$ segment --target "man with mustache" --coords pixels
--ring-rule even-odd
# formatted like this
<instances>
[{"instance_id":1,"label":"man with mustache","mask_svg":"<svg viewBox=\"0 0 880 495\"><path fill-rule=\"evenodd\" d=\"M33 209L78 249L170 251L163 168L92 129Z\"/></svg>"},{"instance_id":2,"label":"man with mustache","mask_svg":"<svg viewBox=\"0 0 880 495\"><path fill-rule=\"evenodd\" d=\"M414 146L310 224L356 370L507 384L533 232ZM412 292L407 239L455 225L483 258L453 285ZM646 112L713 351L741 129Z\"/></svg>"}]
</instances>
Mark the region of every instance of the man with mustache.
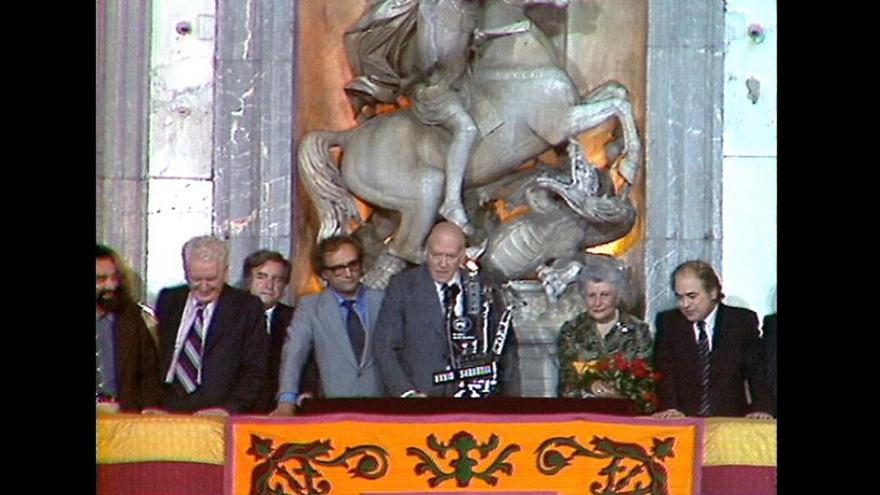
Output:
<instances>
[{"instance_id":1,"label":"man with mustache","mask_svg":"<svg viewBox=\"0 0 880 495\"><path fill-rule=\"evenodd\" d=\"M158 406L161 399L156 343L149 332L142 309L132 298L125 268L120 256L109 247L97 243L96 250L96 400L117 402L121 411L136 412L148 407Z\"/></svg>"}]
</instances>

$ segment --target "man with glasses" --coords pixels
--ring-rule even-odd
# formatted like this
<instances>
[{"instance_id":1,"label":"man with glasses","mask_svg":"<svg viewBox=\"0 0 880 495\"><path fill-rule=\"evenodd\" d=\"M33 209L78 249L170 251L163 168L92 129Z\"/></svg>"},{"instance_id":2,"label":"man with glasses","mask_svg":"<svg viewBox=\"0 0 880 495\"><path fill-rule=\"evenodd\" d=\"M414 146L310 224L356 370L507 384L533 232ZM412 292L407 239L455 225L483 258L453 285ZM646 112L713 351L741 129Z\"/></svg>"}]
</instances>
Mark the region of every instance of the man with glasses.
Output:
<instances>
[{"instance_id":1,"label":"man with glasses","mask_svg":"<svg viewBox=\"0 0 880 495\"><path fill-rule=\"evenodd\" d=\"M313 349L321 379L321 390L324 397L380 397L385 394L372 348L373 331L383 296L382 291L369 288L361 284L363 249L354 238L347 236L335 236L324 240L317 246L313 261L316 271L328 287L318 294L305 296L298 303L282 353L277 406L271 415L292 415L300 395L300 384L303 368L309 354Z\"/></svg>"}]
</instances>

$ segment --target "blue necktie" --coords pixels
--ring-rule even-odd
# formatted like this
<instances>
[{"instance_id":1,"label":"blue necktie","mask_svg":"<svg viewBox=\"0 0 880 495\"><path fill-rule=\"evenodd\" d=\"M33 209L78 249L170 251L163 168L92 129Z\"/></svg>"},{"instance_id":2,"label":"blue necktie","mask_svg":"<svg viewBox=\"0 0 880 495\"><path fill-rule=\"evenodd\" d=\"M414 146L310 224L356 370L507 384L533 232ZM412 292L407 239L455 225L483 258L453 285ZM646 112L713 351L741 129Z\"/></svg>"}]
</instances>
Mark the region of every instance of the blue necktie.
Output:
<instances>
[{"instance_id":1,"label":"blue necktie","mask_svg":"<svg viewBox=\"0 0 880 495\"><path fill-rule=\"evenodd\" d=\"M346 325L347 332L357 361L360 364L365 344L365 331L360 318L355 309L356 300L347 300L342 303L348 310Z\"/></svg>"}]
</instances>

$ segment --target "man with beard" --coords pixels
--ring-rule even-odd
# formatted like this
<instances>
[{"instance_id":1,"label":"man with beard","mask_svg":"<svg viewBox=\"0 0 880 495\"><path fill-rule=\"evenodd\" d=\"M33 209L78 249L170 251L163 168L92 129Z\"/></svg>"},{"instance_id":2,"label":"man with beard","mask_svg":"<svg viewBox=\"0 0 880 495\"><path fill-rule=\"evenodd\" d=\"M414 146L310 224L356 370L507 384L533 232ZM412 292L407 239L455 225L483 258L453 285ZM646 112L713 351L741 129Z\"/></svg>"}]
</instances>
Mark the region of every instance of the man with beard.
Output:
<instances>
[{"instance_id":1,"label":"man with beard","mask_svg":"<svg viewBox=\"0 0 880 495\"><path fill-rule=\"evenodd\" d=\"M155 342L150 334L141 308L131 296L124 266L118 254L107 246L98 244L96 251L96 398L99 402L108 400L118 402L120 410L136 412L144 408L158 406L161 399L157 351Z\"/></svg>"},{"instance_id":2,"label":"man with beard","mask_svg":"<svg viewBox=\"0 0 880 495\"><path fill-rule=\"evenodd\" d=\"M290 280L291 266L289 261L279 252L262 249L252 253L244 260L241 286L260 299L263 304L270 340L268 356L268 369L267 380L262 393L258 398L254 411L259 414L269 413L275 408L276 402L275 396L278 389L278 377L282 351L287 334L287 328L293 316L294 308L280 301ZM310 397L316 396L319 388L319 376L313 353L309 357L303 372L301 390Z\"/></svg>"}]
</instances>

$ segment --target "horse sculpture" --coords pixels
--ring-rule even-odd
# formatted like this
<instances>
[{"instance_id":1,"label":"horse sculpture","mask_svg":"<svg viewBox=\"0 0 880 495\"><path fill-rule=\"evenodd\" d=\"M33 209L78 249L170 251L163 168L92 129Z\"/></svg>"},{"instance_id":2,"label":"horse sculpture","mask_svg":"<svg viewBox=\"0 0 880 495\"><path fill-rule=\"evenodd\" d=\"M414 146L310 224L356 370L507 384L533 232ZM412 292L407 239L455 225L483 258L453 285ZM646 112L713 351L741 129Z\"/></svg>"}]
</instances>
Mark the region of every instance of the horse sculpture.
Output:
<instances>
[{"instance_id":1,"label":"horse sculpture","mask_svg":"<svg viewBox=\"0 0 880 495\"><path fill-rule=\"evenodd\" d=\"M619 122L624 148L614 167L628 185L634 182L641 153L641 145L626 87L613 81L599 86L583 98L568 73L560 67L551 42L543 31L526 18L525 8L535 5L568 6L568 0L486 0L480 30L486 32L518 22L527 28L513 31L504 36L490 37L478 48L462 90L481 133L465 177L465 189L487 185L504 177L526 162L556 145L614 118ZM407 262L422 263L422 245L436 219L444 188L443 164L449 136L439 127L422 124L408 108L372 117L349 131L311 131L304 135L297 154L300 177L319 214L320 224L318 240L349 231L354 223L361 223L353 196L377 207L400 213L400 221L383 252L365 275L364 284L383 288L392 275L405 267ZM342 149L341 162L338 166L332 158L331 149L338 146Z\"/></svg>"}]
</instances>

